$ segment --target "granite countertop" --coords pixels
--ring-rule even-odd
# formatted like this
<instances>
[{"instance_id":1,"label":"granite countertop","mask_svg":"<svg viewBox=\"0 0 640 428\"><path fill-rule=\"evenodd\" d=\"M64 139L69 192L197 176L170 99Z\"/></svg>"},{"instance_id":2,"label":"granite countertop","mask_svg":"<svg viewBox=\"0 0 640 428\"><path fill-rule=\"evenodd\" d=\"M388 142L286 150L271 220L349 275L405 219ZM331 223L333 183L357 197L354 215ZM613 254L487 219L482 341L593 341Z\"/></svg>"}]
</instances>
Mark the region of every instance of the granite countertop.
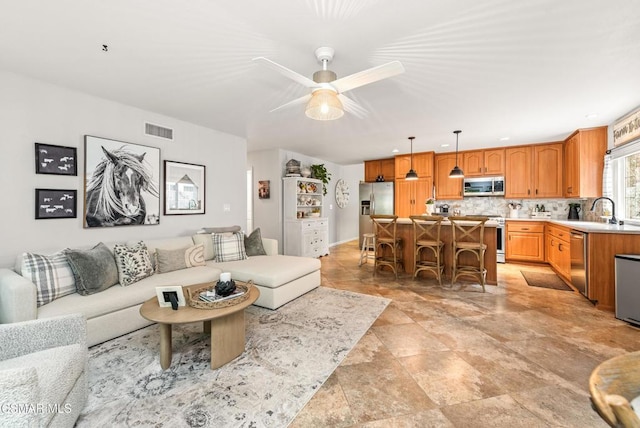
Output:
<instances>
[{"instance_id":1,"label":"granite countertop","mask_svg":"<svg viewBox=\"0 0 640 428\"><path fill-rule=\"evenodd\" d=\"M535 218L507 218L506 221L527 221L548 222L584 232L591 233L601 233L624 234L640 234L640 226L632 225L615 225L606 223L585 221L551 219Z\"/></svg>"},{"instance_id":2,"label":"granite countertop","mask_svg":"<svg viewBox=\"0 0 640 428\"><path fill-rule=\"evenodd\" d=\"M412 222L410 218L400 218L400 216L397 220L397 224L412 224ZM491 219L485 223L485 227L494 227L494 228L498 226L498 224L495 220ZM441 224L444 225L448 226L451 224L449 220L445 217Z\"/></svg>"}]
</instances>

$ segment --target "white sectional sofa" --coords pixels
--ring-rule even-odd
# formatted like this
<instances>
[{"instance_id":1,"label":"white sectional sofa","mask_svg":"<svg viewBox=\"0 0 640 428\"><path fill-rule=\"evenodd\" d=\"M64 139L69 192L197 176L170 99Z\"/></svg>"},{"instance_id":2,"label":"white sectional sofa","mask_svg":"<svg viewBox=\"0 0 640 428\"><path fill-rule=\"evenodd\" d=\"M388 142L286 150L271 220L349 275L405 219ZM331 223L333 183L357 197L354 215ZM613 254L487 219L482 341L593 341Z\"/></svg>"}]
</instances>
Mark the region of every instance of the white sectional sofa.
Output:
<instances>
[{"instance_id":1,"label":"white sectional sofa","mask_svg":"<svg viewBox=\"0 0 640 428\"><path fill-rule=\"evenodd\" d=\"M0 323L7 323L60 316L75 313L82 313L87 321L87 339L89 346L103 342L151 324L139 315L139 309L143 302L155 295L155 286L177 285L186 286L200 283L217 281L221 272L230 272L232 279L243 281L252 280L260 291L260 297L254 304L271 309L275 309L320 285L320 261L312 258L277 255L277 240L263 238L262 242L266 255L252 256L244 260L221 262L207 260L205 266L199 266L163 273L157 273L126 287L117 284L103 291L91 295L70 294L38 307L36 299L36 287L34 283L20 274L20 264L18 260L14 269L0 268ZM164 239L143 241L151 254L158 248L169 250L194 246L195 235Z\"/></svg>"}]
</instances>

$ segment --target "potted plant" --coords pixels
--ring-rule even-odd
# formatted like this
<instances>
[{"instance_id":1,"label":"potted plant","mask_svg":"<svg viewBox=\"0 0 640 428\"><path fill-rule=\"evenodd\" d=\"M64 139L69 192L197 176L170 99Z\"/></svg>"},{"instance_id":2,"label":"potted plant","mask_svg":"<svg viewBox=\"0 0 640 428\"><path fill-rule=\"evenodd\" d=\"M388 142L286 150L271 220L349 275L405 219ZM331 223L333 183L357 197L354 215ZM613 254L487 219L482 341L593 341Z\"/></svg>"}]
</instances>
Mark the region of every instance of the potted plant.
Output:
<instances>
[{"instance_id":1,"label":"potted plant","mask_svg":"<svg viewBox=\"0 0 640 428\"><path fill-rule=\"evenodd\" d=\"M435 199L433 198L428 198L425 202L426 213L430 215L434 213L435 203Z\"/></svg>"},{"instance_id":2,"label":"potted plant","mask_svg":"<svg viewBox=\"0 0 640 428\"><path fill-rule=\"evenodd\" d=\"M331 173L329 173L323 164L316 164L310 166L312 178L318 179L323 182L323 195L327 195L327 188L326 186L329 182L331 177Z\"/></svg>"}]
</instances>

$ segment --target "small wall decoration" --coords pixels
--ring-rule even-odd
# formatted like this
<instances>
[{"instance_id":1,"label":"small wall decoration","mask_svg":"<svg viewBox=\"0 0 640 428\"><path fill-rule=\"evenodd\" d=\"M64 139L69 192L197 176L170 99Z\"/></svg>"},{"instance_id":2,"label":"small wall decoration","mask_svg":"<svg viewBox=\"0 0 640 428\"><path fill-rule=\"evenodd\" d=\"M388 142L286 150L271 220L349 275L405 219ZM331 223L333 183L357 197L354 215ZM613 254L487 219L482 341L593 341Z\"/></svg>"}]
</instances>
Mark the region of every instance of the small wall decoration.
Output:
<instances>
[{"instance_id":1,"label":"small wall decoration","mask_svg":"<svg viewBox=\"0 0 640 428\"><path fill-rule=\"evenodd\" d=\"M258 181L259 186L258 187L258 195L259 199L270 199L270 180L260 180L262 181Z\"/></svg>"},{"instance_id":2,"label":"small wall decoration","mask_svg":"<svg viewBox=\"0 0 640 428\"><path fill-rule=\"evenodd\" d=\"M77 176L77 149L74 147L67 147L47 144L35 143L35 158L36 174L68 175Z\"/></svg>"},{"instance_id":3,"label":"small wall decoration","mask_svg":"<svg viewBox=\"0 0 640 428\"><path fill-rule=\"evenodd\" d=\"M75 218L77 217L77 190L47 189L35 189L35 219Z\"/></svg>"},{"instance_id":4,"label":"small wall decoration","mask_svg":"<svg viewBox=\"0 0 640 428\"><path fill-rule=\"evenodd\" d=\"M160 160L160 150L157 148L86 135L85 136L85 171L84 228L132 225L148 225L159 224L160 203L159 192Z\"/></svg>"},{"instance_id":5,"label":"small wall decoration","mask_svg":"<svg viewBox=\"0 0 640 428\"><path fill-rule=\"evenodd\" d=\"M164 160L164 215L205 214L205 166L193 164Z\"/></svg>"},{"instance_id":6,"label":"small wall decoration","mask_svg":"<svg viewBox=\"0 0 640 428\"><path fill-rule=\"evenodd\" d=\"M613 126L613 134L614 148L640 138L640 108L637 108L636 110L617 120Z\"/></svg>"}]
</instances>

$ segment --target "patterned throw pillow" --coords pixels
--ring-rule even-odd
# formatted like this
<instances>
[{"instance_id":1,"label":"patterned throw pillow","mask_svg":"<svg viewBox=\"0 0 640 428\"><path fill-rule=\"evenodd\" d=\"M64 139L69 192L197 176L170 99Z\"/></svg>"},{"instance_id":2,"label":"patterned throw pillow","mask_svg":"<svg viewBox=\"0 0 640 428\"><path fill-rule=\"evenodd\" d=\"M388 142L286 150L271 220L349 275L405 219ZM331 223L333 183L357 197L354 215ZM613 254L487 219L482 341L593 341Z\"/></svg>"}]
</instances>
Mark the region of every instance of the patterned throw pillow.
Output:
<instances>
[{"instance_id":1,"label":"patterned throw pillow","mask_svg":"<svg viewBox=\"0 0 640 428\"><path fill-rule=\"evenodd\" d=\"M157 259L156 264L158 273L162 273L198 266L205 266L204 249L204 244L200 244L185 248L172 250L165 250L157 247L155 254Z\"/></svg>"},{"instance_id":2,"label":"patterned throw pillow","mask_svg":"<svg viewBox=\"0 0 640 428\"><path fill-rule=\"evenodd\" d=\"M244 234L241 232L230 234L219 234L217 233L212 235L215 257L216 262L223 262L241 260L247 259L244 243Z\"/></svg>"},{"instance_id":3,"label":"patterned throw pillow","mask_svg":"<svg viewBox=\"0 0 640 428\"><path fill-rule=\"evenodd\" d=\"M56 299L76 292L76 287L73 273L65 255L63 252L58 252L48 256L29 253L23 253L21 267L21 272L22 276L30 280L36 285L37 297L37 306L39 307L51 302Z\"/></svg>"},{"instance_id":4,"label":"patterned throw pillow","mask_svg":"<svg viewBox=\"0 0 640 428\"><path fill-rule=\"evenodd\" d=\"M125 245L116 244L114 247L114 253L119 276L119 281L122 286L128 286L146 277L151 276L154 272L148 251L145 242L141 241L131 248Z\"/></svg>"}]
</instances>

